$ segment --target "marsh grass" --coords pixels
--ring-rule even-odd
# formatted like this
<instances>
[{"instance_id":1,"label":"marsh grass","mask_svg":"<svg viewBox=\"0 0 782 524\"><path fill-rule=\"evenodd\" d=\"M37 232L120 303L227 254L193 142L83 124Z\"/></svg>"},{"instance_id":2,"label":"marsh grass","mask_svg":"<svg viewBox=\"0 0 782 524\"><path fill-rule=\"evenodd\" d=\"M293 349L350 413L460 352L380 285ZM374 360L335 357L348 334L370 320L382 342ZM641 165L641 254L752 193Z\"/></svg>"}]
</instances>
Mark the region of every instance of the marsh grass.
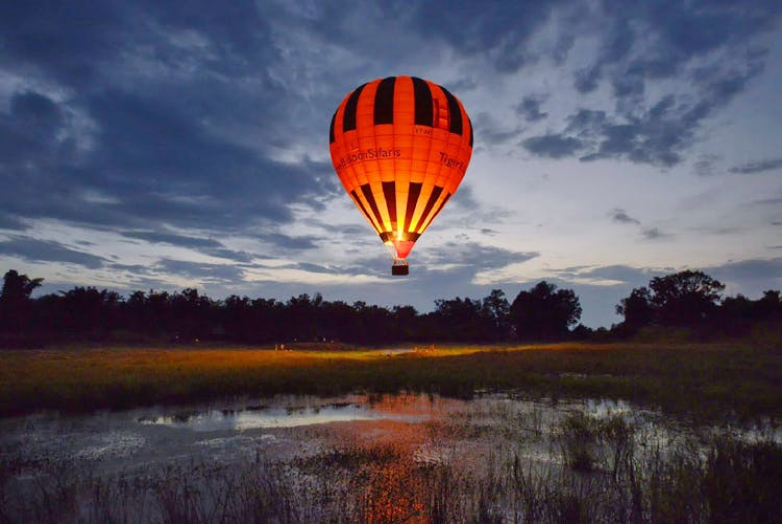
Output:
<instances>
[{"instance_id":1,"label":"marsh grass","mask_svg":"<svg viewBox=\"0 0 782 524\"><path fill-rule=\"evenodd\" d=\"M253 462L229 465L208 461L176 463L102 477L64 463L0 463L0 471L7 471L0 489L3 521L70 522L222 522L379 522L774 522L782 512L782 446L775 442L735 439L726 432L706 439L692 432L666 444L659 441L639 446L641 434L633 422L614 416L599 419L585 412L565 415L551 437L558 441L550 461L541 462L500 446L490 452L482 467L475 468L458 459L422 462L396 441L348 441L309 456L281 460L259 454ZM579 439L589 442L590 469L568 459L568 446L583 446ZM563 432L567 429L580 432L578 439ZM26 472L25 481L13 478L18 472Z\"/></svg>"},{"instance_id":2,"label":"marsh grass","mask_svg":"<svg viewBox=\"0 0 782 524\"><path fill-rule=\"evenodd\" d=\"M614 345L572 344L508 347L463 347L445 348L390 357L380 351L280 351L241 348L209 349L62 349L0 352L0 415L18 415L41 409L80 411L125 408L144 405L188 403L235 396L263 397L278 394L338 395L353 392L381 393L424 392L469 399L476 390L519 390L531 396L623 398L669 411L707 418L724 419L725 413L740 419L764 415L778 415L782 410L782 352L746 344L726 345Z\"/></svg>"}]
</instances>

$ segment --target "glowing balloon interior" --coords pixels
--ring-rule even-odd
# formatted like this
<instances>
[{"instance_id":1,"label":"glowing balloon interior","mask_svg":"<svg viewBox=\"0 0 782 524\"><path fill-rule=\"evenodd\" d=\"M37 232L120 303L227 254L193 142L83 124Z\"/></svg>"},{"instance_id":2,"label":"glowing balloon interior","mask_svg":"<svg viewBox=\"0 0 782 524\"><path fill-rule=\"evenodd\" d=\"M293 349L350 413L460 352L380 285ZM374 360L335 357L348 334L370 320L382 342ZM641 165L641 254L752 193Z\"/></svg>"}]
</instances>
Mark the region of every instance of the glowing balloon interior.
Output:
<instances>
[{"instance_id":1,"label":"glowing balloon interior","mask_svg":"<svg viewBox=\"0 0 782 524\"><path fill-rule=\"evenodd\" d=\"M416 242L456 191L464 176L472 154L473 134L471 122L461 102L446 89L429 81L414 77L401 76L375 80L359 87L347 95L335 112L330 125L330 149L333 165L350 198L390 249L395 260L391 270L394 275L408 275L406 259Z\"/></svg>"}]
</instances>

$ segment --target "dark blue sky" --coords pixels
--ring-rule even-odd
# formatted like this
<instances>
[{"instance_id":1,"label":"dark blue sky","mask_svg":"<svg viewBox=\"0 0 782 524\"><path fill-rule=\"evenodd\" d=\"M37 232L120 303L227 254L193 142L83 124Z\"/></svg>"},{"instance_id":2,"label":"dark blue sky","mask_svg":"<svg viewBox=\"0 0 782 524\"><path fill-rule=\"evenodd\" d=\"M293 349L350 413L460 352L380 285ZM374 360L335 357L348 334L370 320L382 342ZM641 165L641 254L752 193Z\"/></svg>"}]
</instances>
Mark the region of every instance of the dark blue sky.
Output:
<instances>
[{"instance_id":1,"label":"dark blue sky","mask_svg":"<svg viewBox=\"0 0 782 524\"><path fill-rule=\"evenodd\" d=\"M320 291L327 300L359 300L386 305L411 304L426 312L436 298L481 297L500 287L511 297L542 279L575 289L581 297L586 325L611 325L614 304L653 276L686 268L702 269L728 284L728 292L757 296L763 289L782 288L782 3L775 1L724 1L348 2L263 0L258 2L46 2L14 0L0 4L0 264L46 280L46 293L79 284L127 290L196 287L216 298L233 293L279 298ZM330 164L327 133L331 114L347 92L370 79L400 74L416 75L446 86L462 100L475 125L475 152L463 186L412 252L410 279L390 279L386 250L343 192Z\"/></svg>"}]
</instances>

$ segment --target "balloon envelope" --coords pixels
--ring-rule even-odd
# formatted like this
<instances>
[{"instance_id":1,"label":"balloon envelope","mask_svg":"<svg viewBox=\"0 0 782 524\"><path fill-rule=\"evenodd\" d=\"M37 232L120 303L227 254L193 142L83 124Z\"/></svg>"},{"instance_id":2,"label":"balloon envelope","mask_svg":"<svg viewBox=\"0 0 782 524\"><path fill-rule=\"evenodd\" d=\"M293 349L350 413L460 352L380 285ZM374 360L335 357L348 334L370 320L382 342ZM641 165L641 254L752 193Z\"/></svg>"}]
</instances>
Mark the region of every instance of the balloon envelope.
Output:
<instances>
[{"instance_id":1,"label":"balloon envelope","mask_svg":"<svg viewBox=\"0 0 782 524\"><path fill-rule=\"evenodd\" d=\"M375 80L360 86L345 97L332 118L330 129L330 149L333 165L348 194L384 243L392 247L396 258L404 261L416 242L456 191L465 174L472 153L473 133L471 122L461 102L446 89L429 81L414 77L399 76Z\"/></svg>"}]
</instances>

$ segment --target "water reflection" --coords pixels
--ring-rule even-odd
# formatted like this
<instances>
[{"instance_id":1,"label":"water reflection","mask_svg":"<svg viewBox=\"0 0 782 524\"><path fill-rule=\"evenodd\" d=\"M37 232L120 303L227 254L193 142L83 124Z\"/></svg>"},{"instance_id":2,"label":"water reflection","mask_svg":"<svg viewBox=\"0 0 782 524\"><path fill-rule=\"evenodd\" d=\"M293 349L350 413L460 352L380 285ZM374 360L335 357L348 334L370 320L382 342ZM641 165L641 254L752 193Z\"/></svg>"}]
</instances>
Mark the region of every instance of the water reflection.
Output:
<instances>
[{"instance_id":1,"label":"water reflection","mask_svg":"<svg viewBox=\"0 0 782 524\"><path fill-rule=\"evenodd\" d=\"M338 422L354 422L386 419L408 422L419 422L429 418L430 413L420 413L417 409L401 410L390 408L388 402L357 404L359 403L339 402L326 405L298 405L283 407L253 407L242 409L213 409L203 412L178 413L167 416L143 416L138 419L138 423L190 429L197 432L220 431L242 431L267 428L290 428Z\"/></svg>"},{"instance_id":2,"label":"water reflection","mask_svg":"<svg viewBox=\"0 0 782 524\"><path fill-rule=\"evenodd\" d=\"M222 520L242 522L249 513L261 521L335 521L384 522L568 520L557 513L559 501L574 500L574 493L601 493L596 507L627 510L619 520L638 520L628 494L631 486L645 496L641 482L664 486L677 479L663 476L670 462L692 478L705 475L715 437L728 436L738 443L782 443L779 427L773 419L761 420L751 427L724 426L700 428L620 400L535 400L504 393L483 393L468 401L429 395L352 395L335 398L285 396L215 405L146 409L72 417L49 413L0 421L0 501L14 501L8 514L32 521L28 512L54 499L75 501L66 521L166 521L188 508L172 506L182 500L205 511L233 511ZM742 458L742 448L728 444L719 450ZM579 507L590 520L613 520L591 512L588 506ZM80 508L97 508L105 513L82 514ZM123 500L127 507L115 507L112 500ZM755 453L775 453L761 448L750 450ZM213 506L215 500L227 501L219 508ZM587 495L579 504L595 502ZM689 486L673 484L680 492Z\"/></svg>"}]
</instances>

